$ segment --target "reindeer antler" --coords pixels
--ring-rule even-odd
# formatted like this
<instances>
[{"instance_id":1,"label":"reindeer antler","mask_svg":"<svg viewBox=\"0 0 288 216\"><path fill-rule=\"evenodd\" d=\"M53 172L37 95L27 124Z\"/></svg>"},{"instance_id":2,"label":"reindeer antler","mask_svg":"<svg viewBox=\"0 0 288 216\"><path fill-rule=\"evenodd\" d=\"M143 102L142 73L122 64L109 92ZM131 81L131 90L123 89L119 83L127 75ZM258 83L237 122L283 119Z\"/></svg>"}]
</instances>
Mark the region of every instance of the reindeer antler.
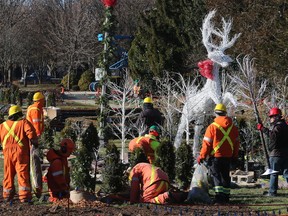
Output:
<instances>
[{"instance_id":1,"label":"reindeer antler","mask_svg":"<svg viewBox=\"0 0 288 216\"><path fill-rule=\"evenodd\" d=\"M208 57L212 60L220 64L224 62L229 62L232 60L227 56L225 56L224 51L229 48L232 47L241 34L242 33L236 34L235 34L233 38L230 40L229 38L229 34L231 30L232 25L232 21L230 18L227 22L223 17L222 20L222 31L218 28L216 28L211 20L215 16L216 10L211 10L208 14L204 19L201 31L202 31L202 41L208 53ZM220 42L217 44L214 42L213 35L218 36L216 37L220 38ZM217 57L214 60L213 57ZM224 60L223 57L227 57Z\"/></svg>"}]
</instances>

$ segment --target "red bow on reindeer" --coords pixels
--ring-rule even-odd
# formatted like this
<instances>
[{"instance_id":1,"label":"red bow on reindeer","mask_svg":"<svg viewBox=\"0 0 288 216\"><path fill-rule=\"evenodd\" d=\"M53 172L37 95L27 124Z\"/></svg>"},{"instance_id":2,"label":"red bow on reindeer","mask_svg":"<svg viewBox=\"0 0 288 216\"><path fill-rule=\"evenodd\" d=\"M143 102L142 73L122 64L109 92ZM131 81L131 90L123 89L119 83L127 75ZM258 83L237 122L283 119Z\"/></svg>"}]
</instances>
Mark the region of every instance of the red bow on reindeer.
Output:
<instances>
[{"instance_id":1,"label":"red bow on reindeer","mask_svg":"<svg viewBox=\"0 0 288 216\"><path fill-rule=\"evenodd\" d=\"M105 6L106 7L112 7L116 4L117 0L102 0L102 2Z\"/></svg>"},{"instance_id":2,"label":"red bow on reindeer","mask_svg":"<svg viewBox=\"0 0 288 216\"><path fill-rule=\"evenodd\" d=\"M205 77L209 79L212 79L213 81L213 72L212 74L213 66L213 61L209 59L206 60L198 62L198 66L200 70L200 74Z\"/></svg>"}]
</instances>

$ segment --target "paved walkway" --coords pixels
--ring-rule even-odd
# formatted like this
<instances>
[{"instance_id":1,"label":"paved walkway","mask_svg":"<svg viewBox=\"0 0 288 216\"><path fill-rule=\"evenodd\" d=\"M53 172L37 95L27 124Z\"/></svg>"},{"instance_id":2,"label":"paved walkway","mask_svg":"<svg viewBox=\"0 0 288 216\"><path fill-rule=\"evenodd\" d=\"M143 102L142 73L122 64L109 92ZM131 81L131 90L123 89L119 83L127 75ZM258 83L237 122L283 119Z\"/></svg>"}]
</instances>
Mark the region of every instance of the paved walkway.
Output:
<instances>
[{"instance_id":1,"label":"paved walkway","mask_svg":"<svg viewBox=\"0 0 288 216\"><path fill-rule=\"evenodd\" d=\"M64 97L64 102L68 100L69 101L74 101L78 103L89 105L95 105L95 103L96 97L95 92L87 91L76 91L78 92L70 91L66 91Z\"/></svg>"}]
</instances>

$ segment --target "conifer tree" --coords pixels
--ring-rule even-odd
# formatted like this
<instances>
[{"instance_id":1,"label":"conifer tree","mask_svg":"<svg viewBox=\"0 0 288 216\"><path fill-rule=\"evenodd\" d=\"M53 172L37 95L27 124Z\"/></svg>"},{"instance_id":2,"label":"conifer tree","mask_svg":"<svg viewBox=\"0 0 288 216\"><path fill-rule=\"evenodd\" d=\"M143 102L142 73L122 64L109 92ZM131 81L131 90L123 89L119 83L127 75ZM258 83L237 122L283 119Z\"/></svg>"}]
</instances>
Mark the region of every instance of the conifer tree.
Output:
<instances>
[{"instance_id":1,"label":"conifer tree","mask_svg":"<svg viewBox=\"0 0 288 216\"><path fill-rule=\"evenodd\" d=\"M148 163L149 163L149 162L144 152L143 148L136 148L134 151L129 154L129 163L131 168L132 168L139 163L143 162Z\"/></svg>"},{"instance_id":2,"label":"conifer tree","mask_svg":"<svg viewBox=\"0 0 288 216\"><path fill-rule=\"evenodd\" d=\"M95 156L94 156L93 152L98 150L99 146L99 140L97 130L93 124L92 122L84 132L81 137L82 139L81 143L80 143L76 152L76 158L72 161L72 165L73 169L72 172L72 176L73 182L75 186L88 191L93 192L95 191L96 179L96 175L93 177L89 174L90 172L92 162Z\"/></svg>"},{"instance_id":3,"label":"conifer tree","mask_svg":"<svg viewBox=\"0 0 288 216\"><path fill-rule=\"evenodd\" d=\"M173 145L172 142L167 139L163 138L165 139L161 139L160 143L161 143L159 147L157 148L155 153L156 155L155 165L159 167L168 174L169 180L172 182L175 178L175 154L174 150L175 150Z\"/></svg>"},{"instance_id":4,"label":"conifer tree","mask_svg":"<svg viewBox=\"0 0 288 216\"><path fill-rule=\"evenodd\" d=\"M188 187L189 187L192 177L193 157L191 146L190 146L185 143L181 143L181 144L177 150L176 153L176 163L175 167L176 173L176 181L179 187L183 189L185 189Z\"/></svg>"},{"instance_id":5,"label":"conifer tree","mask_svg":"<svg viewBox=\"0 0 288 216\"><path fill-rule=\"evenodd\" d=\"M120 161L120 153L116 146L113 144L108 144L106 148L106 156L104 160L105 164L104 169L102 173L103 181L103 188L106 193L113 193L118 192L122 190L124 186L124 178L123 174L124 168Z\"/></svg>"},{"instance_id":6,"label":"conifer tree","mask_svg":"<svg viewBox=\"0 0 288 216\"><path fill-rule=\"evenodd\" d=\"M192 66L188 64L195 65L197 60L194 59L204 58L205 53L201 44L201 33L200 29L202 20L206 13L203 1L201 0L195 0L191 1L183 0L176 1L172 0L157 0L153 9L141 15L141 20L142 22L137 31L129 53L129 64L133 76L137 77L141 77L142 80L151 80L152 76L161 77L163 70L172 71L183 73L191 72Z\"/></svg>"}]
</instances>

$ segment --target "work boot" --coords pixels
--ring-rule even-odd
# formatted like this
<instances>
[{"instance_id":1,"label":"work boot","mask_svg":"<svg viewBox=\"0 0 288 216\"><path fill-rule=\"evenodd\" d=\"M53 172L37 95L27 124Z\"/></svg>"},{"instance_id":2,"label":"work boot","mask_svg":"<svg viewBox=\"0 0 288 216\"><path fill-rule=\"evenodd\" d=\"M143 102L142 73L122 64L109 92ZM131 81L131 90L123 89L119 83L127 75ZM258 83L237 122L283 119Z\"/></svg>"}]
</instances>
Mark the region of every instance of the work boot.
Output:
<instances>
[{"instance_id":1,"label":"work boot","mask_svg":"<svg viewBox=\"0 0 288 216\"><path fill-rule=\"evenodd\" d=\"M41 197L42 193L42 188L35 188L35 191L34 192L37 198L39 199Z\"/></svg>"},{"instance_id":2,"label":"work boot","mask_svg":"<svg viewBox=\"0 0 288 216\"><path fill-rule=\"evenodd\" d=\"M187 199L188 193L189 192L174 192L170 191L168 192L169 202L174 203L182 203Z\"/></svg>"},{"instance_id":3,"label":"work boot","mask_svg":"<svg viewBox=\"0 0 288 216\"><path fill-rule=\"evenodd\" d=\"M19 201L23 204L33 205L33 201L30 199L22 199Z\"/></svg>"},{"instance_id":4,"label":"work boot","mask_svg":"<svg viewBox=\"0 0 288 216\"><path fill-rule=\"evenodd\" d=\"M227 203L228 200L229 203L229 196L227 200L227 195L226 197L225 195L221 193L217 193L215 196L215 199L213 200L213 204L217 205L221 205L222 204Z\"/></svg>"}]
</instances>

